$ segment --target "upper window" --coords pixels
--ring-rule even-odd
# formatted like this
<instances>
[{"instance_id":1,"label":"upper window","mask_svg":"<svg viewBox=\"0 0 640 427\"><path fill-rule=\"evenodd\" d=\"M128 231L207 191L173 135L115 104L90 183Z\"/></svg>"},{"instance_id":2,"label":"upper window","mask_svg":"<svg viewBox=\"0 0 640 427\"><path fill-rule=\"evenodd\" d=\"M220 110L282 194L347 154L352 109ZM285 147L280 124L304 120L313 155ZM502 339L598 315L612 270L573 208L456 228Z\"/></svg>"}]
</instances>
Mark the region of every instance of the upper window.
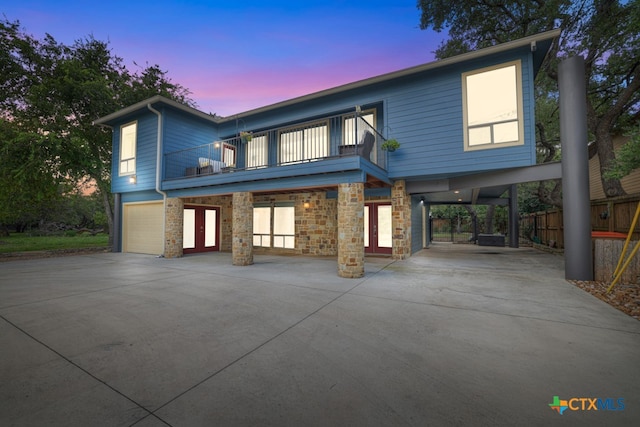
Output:
<instances>
[{"instance_id":1,"label":"upper window","mask_svg":"<svg viewBox=\"0 0 640 427\"><path fill-rule=\"evenodd\" d=\"M246 168L262 168L268 166L268 140L266 134L256 135L254 134L251 139L247 143L247 147Z\"/></svg>"},{"instance_id":2,"label":"upper window","mask_svg":"<svg viewBox=\"0 0 640 427\"><path fill-rule=\"evenodd\" d=\"M465 150L492 148L524 144L521 73L521 65L520 60L462 74L464 135Z\"/></svg>"},{"instance_id":3,"label":"upper window","mask_svg":"<svg viewBox=\"0 0 640 427\"><path fill-rule=\"evenodd\" d=\"M135 174L136 166L136 146L137 126L137 122L134 122L121 126L120 150L119 175L128 175Z\"/></svg>"},{"instance_id":4,"label":"upper window","mask_svg":"<svg viewBox=\"0 0 640 427\"><path fill-rule=\"evenodd\" d=\"M307 160L314 160L326 157L329 155L328 125L325 121L319 123L309 124L281 132L279 136L280 142L280 163L296 163Z\"/></svg>"},{"instance_id":5,"label":"upper window","mask_svg":"<svg viewBox=\"0 0 640 427\"><path fill-rule=\"evenodd\" d=\"M361 141L364 134L367 130L375 130L375 110L368 110L361 113L359 116L362 120L358 121L356 129L355 115L345 116L343 124L343 129L344 133L343 138L343 145L353 145Z\"/></svg>"},{"instance_id":6,"label":"upper window","mask_svg":"<svg viewBox=\"0 0 640 427\"><path fill-rule=\"evenodd\" d=\"M228 167L236 167L236 148L233 144L223 143L222 148L222 154L221 152L222 162Z\"/></svg>"}]
</instances>

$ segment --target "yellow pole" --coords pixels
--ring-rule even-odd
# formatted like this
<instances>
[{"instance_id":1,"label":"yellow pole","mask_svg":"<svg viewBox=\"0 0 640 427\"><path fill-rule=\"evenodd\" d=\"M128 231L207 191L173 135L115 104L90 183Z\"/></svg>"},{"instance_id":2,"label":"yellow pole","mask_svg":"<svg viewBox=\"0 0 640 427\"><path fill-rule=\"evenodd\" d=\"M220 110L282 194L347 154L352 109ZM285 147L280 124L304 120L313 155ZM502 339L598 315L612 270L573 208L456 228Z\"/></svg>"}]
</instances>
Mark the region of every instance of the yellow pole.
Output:
<instances>
[{"instance_id":1,"label":"yellow pole","mask_svg":"<svg viewBox=\"0 0 640 427\"><path fill-rule=\"evenodd\" d=\"M615 285L617 283L628 266L640 247L640 241L638 241L634 247L630 255L625 262L623 266L620 270L616 276L614 280L605 293L609 293Z\"/></svg>"},{"instance_id":2,"label":"yellow pole","mask_svg":"<svg viewBox=\"0 0 640 427\"><path fill-rule=\"evenodd\" d=\"M624 245L620 255L618 263L614 272L613 277L617 276L625 254L636 226L636 224L640 215L640 202L639 202L629 231Z\"/></svg>"}]
</instances>

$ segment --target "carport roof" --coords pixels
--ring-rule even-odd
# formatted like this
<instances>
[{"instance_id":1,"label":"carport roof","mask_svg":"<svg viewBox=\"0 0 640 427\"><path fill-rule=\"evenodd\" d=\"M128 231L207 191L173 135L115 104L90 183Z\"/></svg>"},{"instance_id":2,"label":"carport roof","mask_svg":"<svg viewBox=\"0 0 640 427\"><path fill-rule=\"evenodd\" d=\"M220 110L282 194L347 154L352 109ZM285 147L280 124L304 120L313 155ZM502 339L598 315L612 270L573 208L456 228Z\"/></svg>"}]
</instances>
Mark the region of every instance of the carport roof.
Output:
<instances>
[{"instance_id":1,"label":"carport roof","mask_svg":"<svg viewBox=\"0 0 640 427\"><path fill-rule=\"evenodd\" d=\"M420 197L427 204L506 204L508 199L501 197L509 188L513 184L562 178L561 162L551 162L532 166L503 169L495 171L463 175L439 179L433 179L422 181L411 181L407 183L407 190L411 195Z\"/></svg>"}]
</instances>

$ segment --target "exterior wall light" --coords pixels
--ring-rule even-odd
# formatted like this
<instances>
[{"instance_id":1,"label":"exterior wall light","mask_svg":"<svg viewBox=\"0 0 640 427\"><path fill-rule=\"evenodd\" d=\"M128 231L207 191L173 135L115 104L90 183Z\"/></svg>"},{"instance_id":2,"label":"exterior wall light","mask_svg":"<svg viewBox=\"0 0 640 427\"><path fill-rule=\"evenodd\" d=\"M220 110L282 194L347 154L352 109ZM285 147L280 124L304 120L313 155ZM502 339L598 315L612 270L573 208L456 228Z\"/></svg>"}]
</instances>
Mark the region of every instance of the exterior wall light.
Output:
<instances>
[{"instance_id":1,"label":"exterior wall light","mask_svg":"<svg viewBox=\"0 0 640 427\"><path fill-rule=\"evenodd\" d=\"M137 182L137 178L135 174L129 177L129 183L134 184Z\"/></svg>"},{"instance_id":2,"label":"exterior wall light","mask_svg":"<svg viewBox=\"0 0 640 427\"><path fill-rule=\"evenodd\" d=\"M303 204L303 206L306 210L307 209L310 207L310 203L307 201L306 200Z\"/></svg>"}]
</instances>

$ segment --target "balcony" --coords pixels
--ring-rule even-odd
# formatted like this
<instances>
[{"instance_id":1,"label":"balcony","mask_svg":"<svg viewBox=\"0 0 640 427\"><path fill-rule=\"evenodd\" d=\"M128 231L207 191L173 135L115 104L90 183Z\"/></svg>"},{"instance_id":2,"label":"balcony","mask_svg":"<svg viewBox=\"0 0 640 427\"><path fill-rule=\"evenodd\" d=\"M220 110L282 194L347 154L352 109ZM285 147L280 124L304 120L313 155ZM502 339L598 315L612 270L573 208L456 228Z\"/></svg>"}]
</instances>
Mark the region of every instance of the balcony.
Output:
<instances>
[{"instance_id":1,"label":"balcony","mask_svg":"<svg viewBox=\"0 0 640 427\"><path fill-rule=\"evenodd\" d=\"M165 181L216 175L237 171L259 171L291 165L309 166L313 162L314 170L318 170L315 166L321 166L323 161L352 157L359 157L386 171L386 152L380 148L385 139L370 123L373 115L363 117L352 114L324 118L291 126L252 132L241 132L240 135L191 148L165 154Z\"/></svg>"}]
</instances>

